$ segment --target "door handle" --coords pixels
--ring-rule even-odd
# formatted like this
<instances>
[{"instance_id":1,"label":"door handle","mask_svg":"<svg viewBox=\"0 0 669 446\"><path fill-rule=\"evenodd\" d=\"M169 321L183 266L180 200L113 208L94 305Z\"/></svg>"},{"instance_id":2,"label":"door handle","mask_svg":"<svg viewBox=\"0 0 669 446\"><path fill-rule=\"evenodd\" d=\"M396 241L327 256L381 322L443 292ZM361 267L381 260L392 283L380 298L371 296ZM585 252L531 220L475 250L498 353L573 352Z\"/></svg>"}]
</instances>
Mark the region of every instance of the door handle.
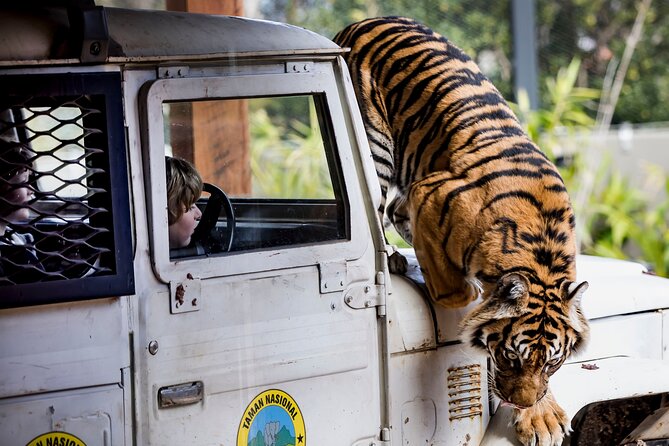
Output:
<instances>
[{"instance_id":1,"label":"door handle","mask_svg":"<svg viewBox=\"0 0 669 446\"><path fill-rule=\"evenodd\" d=\"M194 404L202 401L204 393L204 385L202 381L198 381L194 382L174 385L163 387L158 390L158 400L160 408L164 408Z\"/></svg>"}]
</instances>

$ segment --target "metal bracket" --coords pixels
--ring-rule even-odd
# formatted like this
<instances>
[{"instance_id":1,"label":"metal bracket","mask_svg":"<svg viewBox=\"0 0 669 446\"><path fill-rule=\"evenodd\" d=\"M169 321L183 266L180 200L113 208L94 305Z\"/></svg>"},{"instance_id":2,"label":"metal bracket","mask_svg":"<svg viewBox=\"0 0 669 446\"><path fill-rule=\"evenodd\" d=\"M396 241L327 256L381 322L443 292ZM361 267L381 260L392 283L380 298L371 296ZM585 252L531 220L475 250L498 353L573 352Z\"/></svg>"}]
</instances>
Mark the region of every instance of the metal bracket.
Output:
<instances>
[{"instance_id":1,"label":"metal bracket","mask_svg":"<svg viewBox=\"0 0 669 446\"><path fill-rule=\"evenodd\" d=\"M201 282L199 278L195 278L189 273L184 281L180 282L170 282L170 311L172 314L176 314L188 312L199 311L202 306L201 293Z\"/></svg>"},{"instance_id":2,"label":"metal bracket","mask_svg":"<svg viewBox=\"0 0 669 446\"><path fill-rule=\"evenodd\" d=\"M109 43L110 39L106 12L102 6L95 6L93 1L87 2L84 0L79 8L72 5L68 7L68 18L70 22L71 31L75 37L81 39L80 59L82 63L100 63L106 61L108 55Z\"/></svg>"},{"instance_id":3,"label":"metal bracket","mask_svg":"<svg viewBox=\"0 0 669 446\"><path fill-rule=\"evenodd\" d=\"M320 293L324 294L339 291L343 291L347 281L347 266L345 261L336 261L334 262L329 262L319 263L319 271Z\"/></svg>"},{"instance_id":4,"label":"metal bracket","mask_svg":"<svg viewBox=\"0 0 669 446\"><path fill-rule=\"evenodd\" d=\"M183 78L189 75L189 66L163 66L157 68L157 74L158 78L162 79L175 78Z\"/></svg>"},{"instance_id":5,"label":"metal bracket","mask_svg":"<svg viewBox=\"0 0 669 446\"><path fill-rule=\"evenodd\" d=\"M308 73L313 71L313 62L307 61L298 61L294 62L286 62L285 69L285 73Z\"/></svg>"},{"instance_id":6,"label":"metal bracket","mask_svg":"<svg viewBox=\"0 0 669 446\"><path fill-rule=\"evenodd\" d=\"M345 291L344 299L345 303L351 308L356 309L360 309L372 307L385 307L386 301L386 287L383 272L377 272L376 277L376 284L372 285L368 284L360 284L351 286Z\"/></svg>"},{"instance_id":7,"label":"metal bracket","mask_svg":"<svg viewBox=\"0 0 669 446\"><path fill-rule=\"evenodd\" d=\"M370 437L365 439L359 440L352 444L352 446L387 446L391 445L390 432L389 428L383 428L380 433L379 438Z\"/></svg>"}]
</instances>

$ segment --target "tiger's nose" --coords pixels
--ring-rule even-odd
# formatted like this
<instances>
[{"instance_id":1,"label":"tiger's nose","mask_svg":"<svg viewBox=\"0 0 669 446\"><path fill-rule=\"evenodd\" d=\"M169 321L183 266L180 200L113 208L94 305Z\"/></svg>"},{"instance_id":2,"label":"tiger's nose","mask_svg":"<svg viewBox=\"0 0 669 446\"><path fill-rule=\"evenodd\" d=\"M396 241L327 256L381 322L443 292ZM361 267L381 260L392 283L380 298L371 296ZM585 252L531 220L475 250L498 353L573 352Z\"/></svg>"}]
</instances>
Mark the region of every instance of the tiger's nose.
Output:
<instances>
[{"instance_id":1,"label":"tiger's nose","mask_svg":"<svg viewBox=\"0 0 669 446\"><path fill-rule=\"evenodd\" d=\"M517 379L510 387L507 382L506 384L497 382L498 389L502 390L502 398L513 405L520 407L529 407L534 405L545 395L547 388L535 379L530 378L528 379Z\"/></svg>"},{"instance_id":2,"label":"tiger's nose","mask_svg":"<svg viewBox=\"0 0 669 446\"><path fill-rule=\"evenodd\" d=\"M526 408L534 405L539 399L537 393L531 390L520 390L510 395L509 400L510 403L521 408Z\"/></svg>"}]
</instances>

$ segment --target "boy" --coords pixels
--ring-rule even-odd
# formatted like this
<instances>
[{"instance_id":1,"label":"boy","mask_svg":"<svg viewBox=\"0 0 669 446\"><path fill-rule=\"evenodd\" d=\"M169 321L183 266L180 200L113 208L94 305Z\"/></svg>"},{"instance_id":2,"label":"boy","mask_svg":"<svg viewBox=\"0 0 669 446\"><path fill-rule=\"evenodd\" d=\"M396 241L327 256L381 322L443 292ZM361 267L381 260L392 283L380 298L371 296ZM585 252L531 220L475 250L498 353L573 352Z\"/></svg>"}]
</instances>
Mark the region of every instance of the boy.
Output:
<instances>
[{"instance_id":1,"label":"boy","mask_svg":"<svg viewBox=\"0 0 669 446\"><path fill-rule=\"evenodd\" d=\"M202 192L203 186L202 178L192 164L182 159L167 156L165 160L166 166L168 219L169 249L185 248L190 242L194 231L202 215L201 211L195 204Z\"/></svg>"},{"instance_id":2,"label":"boy","mask_svg":"<svg viewBox=\"0 0 669 446\"><path fill-rule=\"evenodd\" d=\"M30 185L30 156L27 150L23 145L0 138L0 285L13 284L39 281L43 279L42 274L43 268L36 255L33 246L34 240L31 234L21 234L12 228L13 224L27 221L30 216L29 206L34 197L34 191Z\"/></svg>"}]
</instances>

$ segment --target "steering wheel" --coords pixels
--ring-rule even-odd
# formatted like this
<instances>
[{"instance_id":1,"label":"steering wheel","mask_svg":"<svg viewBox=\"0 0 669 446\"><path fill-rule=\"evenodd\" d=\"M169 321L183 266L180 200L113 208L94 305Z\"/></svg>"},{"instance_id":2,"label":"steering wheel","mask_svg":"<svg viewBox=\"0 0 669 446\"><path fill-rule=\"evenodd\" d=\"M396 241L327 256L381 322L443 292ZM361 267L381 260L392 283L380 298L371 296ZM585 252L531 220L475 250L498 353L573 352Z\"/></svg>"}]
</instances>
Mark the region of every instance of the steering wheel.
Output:
<instances>
[{"instance_id":1,"label":"steering wheel","mask_svg":"<svg viewBox=\"0 0 669 446\"><path fill-rule=\"evenodd\" d=\"M230 251L233 243L236 224L233 207L229 197L218 187L209 183L204 183L203 188L203 192L208 192L210 196L199 223L194 232L189 247L203 248L205 254ZM227 225L227 237L223 237L221 232L216 229L216 225L223 207L225 210Z\"/></svg>"}]
</instances>

